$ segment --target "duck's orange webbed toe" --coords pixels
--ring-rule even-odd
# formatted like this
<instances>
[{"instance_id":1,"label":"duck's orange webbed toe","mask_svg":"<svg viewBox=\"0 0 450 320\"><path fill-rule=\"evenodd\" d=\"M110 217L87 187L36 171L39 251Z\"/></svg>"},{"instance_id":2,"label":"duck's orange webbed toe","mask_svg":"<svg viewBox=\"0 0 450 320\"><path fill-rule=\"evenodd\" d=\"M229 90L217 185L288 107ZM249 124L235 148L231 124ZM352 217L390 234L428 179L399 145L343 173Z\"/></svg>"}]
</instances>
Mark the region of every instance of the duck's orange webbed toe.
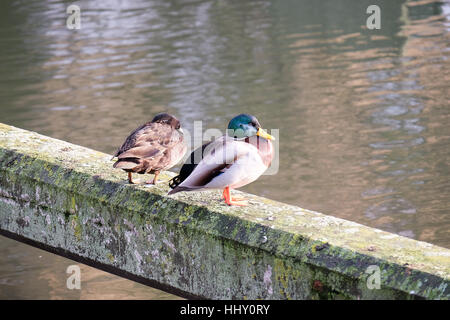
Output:
<instances>
[{"instance_id":1,"label":"duck's orange webbed toe","mask_svg":"<svg viewBox=\"0 0 450 320\"><path fill-rule=\"evenodd\" d=\"M238 197L231 197L230 188L228 187L226 187L223 192L224 200L225 198L225 203L231 206L231 205L242 206L247 206L248 204L248 202L244 199L246 198Z\"/></svg>"}]
</instances>

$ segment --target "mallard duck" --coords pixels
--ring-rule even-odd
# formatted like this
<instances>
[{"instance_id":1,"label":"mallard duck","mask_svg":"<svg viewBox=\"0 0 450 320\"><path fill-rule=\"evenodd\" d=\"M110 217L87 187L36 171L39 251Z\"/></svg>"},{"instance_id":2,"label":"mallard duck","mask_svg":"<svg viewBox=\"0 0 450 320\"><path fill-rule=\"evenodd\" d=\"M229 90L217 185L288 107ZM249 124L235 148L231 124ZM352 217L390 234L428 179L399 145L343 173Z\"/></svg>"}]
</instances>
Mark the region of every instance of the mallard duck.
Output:
<instances>
[{"instance_id":1,"label":"mallard duck","mask_svg":"<svg viewBox=\"0 0 450 320\"><path fill-rule=\"evenodd\" d=\"M133 131L113 156L119 158L112 167L122 169L128 173L128 182L133 185L132 173L145 174L149 173L154 175L153 180L145 183L156 184L158 176L161 170L166 170L172 167L181 160L186 152L187 148L184 142L184 138L180 123L174 116L166 113L160 113L155 116L152 121L144 124Z\"/></svg>"},{"instance_id":2,"label":"mallard duck","mask_svg":"<svg viewBox=\"0 0 450 320\"><path fill-rule=\"evenodd\" d=\"M230 191L248 184L258 179L270 165L274 154L274 150L271 142L274 138L262 129L260 124L256 117L246 114L240 114L232 119L228 125L227 134L215 140L204 145L193 152L190 157L180 170L180 174L171 180L169 184L173 189L167 194L173 194L183 191L192 191L204 189L223 189L223 195L226 204L242 206L248 205L244 198L233 198ZM195 159L202 159L196 164Z\"/></svg>"}]
</instances>

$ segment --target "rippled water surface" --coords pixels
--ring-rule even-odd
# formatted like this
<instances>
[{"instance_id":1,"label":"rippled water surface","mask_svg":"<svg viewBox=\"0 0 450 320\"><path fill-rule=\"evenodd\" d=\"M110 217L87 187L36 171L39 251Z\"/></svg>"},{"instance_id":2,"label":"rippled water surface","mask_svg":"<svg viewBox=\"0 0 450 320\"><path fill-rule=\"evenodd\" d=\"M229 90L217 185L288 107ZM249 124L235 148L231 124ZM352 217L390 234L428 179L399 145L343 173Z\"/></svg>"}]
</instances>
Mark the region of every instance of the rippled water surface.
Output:
<instances>
[{"instance_id":1,"label":"rippled water surface","mask_svg":"<svg viewBox=\"0 0 450 320\"><path fill-rule=\"evenodd\" d=\"M187 130L193 130L193 121L202 119L204 128L224 128L233 115L244 112L255 114L266 129L279 128L280 167L277 176L265 176L242 190L450 248L450 111L449 107L450 55L450 1L272 1L76 1L81 9L81 30L66 29L66 8L69 2L55 1L4 1L0 1L0 121L112 154L132 129L164 110L176 115ZM65 276L65 269L71 262L8 240L0 238L0 297L70 298L74 295L61 288L55 273ZM92 293L79 294L75 298L130 297L163 298L167 295L86 267L87 285L92 284ZM366 29L366 9L372 3L381 7L381 30ZM39 282L31 284L20 277L35 277L39 269ZM107 291L110 285L124 290Z\"/></svg>"}]
</instances>

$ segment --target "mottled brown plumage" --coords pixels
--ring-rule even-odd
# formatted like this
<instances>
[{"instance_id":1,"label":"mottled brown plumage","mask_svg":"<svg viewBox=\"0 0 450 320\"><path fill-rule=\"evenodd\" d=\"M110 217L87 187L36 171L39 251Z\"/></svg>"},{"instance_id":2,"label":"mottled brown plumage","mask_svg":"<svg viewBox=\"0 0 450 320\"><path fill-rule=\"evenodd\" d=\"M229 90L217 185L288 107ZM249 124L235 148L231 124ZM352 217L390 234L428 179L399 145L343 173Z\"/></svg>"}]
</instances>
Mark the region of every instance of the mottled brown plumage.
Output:
<instances>
[{"instance_id":1,"label":"mottled brown plumage","mask_svg":"<svg viewBox=\"0 0 450 320\"><path fill-rule=\"evenodd\" d=\"M155 174L153 181L148 183L156 183L157 177L160 171L168 169L172 167L182 159L186 151L186 146L184 143L183 134L180 128L180 122L174 117L165 113L157 114L151 122L146 123L133 131L127 138L123 144L117 151L114 156L118 158L112 167L122 169L128 173L128 181L133 184L131 173L146 174L146 173Z\"/></svg>"}]
</instances>

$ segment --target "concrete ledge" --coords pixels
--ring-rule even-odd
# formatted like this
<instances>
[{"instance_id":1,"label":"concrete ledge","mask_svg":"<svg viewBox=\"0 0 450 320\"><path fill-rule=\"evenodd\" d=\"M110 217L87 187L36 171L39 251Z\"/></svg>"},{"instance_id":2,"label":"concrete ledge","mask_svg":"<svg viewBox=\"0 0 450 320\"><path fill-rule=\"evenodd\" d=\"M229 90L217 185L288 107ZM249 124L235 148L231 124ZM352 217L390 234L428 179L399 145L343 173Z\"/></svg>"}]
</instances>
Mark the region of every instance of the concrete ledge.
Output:
<instances>
[{"instance_id":1,"label":"concrete ledge","mask_svg":"<svg viewBox=\"0 0 450 320\"><path fill-rule=\"evenodd\" d=\"M181 193L167 198L168 187L166 182L150 188L138 185L127 185L125 173L112 169L109 155L6 125L0 123L0 232L5 235L134 280L191 298L234 299L334 299L338 298L361 299L450 299L450 250L297 207L246 194L252 204L248 208L227 207L220 199L221 192ZM381 273L381 289L367 288L367 268L372 265L379 266ZM172 175L166 172L161 175L161 180L168 180Z\"/></svg>"}]
</instances>

